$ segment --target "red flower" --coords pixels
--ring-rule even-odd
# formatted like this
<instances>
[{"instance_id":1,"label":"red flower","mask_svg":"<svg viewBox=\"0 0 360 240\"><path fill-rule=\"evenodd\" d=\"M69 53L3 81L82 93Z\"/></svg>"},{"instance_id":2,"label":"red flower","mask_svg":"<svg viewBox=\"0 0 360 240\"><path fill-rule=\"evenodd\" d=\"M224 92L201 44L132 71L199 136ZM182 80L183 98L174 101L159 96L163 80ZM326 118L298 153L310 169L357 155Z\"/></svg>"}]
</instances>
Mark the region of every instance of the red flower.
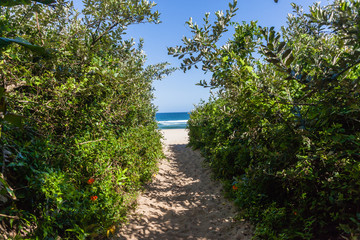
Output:
<instances>
[{"instance_id":1,"label":"red flower","mask_svg":"<svg viewBox=\"0 0 360 240\"><path fill-rule=\"evenodd\" d=\"M294 215L297 215L297 213L298 212L294 211Z\"/></svg>"},{"instance_id":2,"label":"red flower","mask_svg":"<svg viewBox=\"0 0 360 240\"><path fill-rule=\"evenodd\" d=\"M89 184L93 184L95 180L92 178L91 178L86 182Z\"/></svg>"},{"instance_id":3,"label":"red flower","mask_svg":"<svg viewBox=\"0 0 360 240\"><path fill-rule=\"evenodd\" d=\"M233 190L237 190L239 188L235 185L232 186Z\"/></svg>"},{"instance_id":4,"label":"red flower","mask_svg":"<svg viewBox=\"0 0 360 240\"><path fill-rule=\"evenodd\" d=\"M98 197L96 196L92 196L91 195L90 200L93 201L97 200Z\"/></svg>"}]
</instances>

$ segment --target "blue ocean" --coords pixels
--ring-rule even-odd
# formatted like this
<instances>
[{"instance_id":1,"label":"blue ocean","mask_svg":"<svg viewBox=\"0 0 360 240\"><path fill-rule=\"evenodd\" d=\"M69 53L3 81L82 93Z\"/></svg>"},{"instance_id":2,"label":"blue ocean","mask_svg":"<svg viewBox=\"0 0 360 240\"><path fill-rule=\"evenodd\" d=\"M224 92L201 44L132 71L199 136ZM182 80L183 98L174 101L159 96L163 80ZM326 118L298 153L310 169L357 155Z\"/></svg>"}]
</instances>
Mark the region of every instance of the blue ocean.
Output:
<instances>
[{"instance_id":1,"label":"blue ocean","mask_svg":"<svg viewBox=\"0 0 360 240\"><path fill-rule=\"evenodd\" d=\"M156 113L156 119L158 123L159 128L162 129L185 129L187 125L187 122L190 117L188 112L171 112L169 113Z\"/></svg>"}]
</instances>

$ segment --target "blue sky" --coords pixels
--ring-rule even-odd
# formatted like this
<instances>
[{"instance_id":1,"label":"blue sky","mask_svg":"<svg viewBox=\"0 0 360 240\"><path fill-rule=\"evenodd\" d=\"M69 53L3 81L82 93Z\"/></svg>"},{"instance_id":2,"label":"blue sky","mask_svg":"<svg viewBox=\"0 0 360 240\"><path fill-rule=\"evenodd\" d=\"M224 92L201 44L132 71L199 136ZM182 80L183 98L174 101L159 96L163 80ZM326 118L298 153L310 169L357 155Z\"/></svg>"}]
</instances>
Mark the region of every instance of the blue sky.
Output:
<instances>
[{"instance_id":1,"label":"blue sky","mask_svg":"<svg viewBox=\"0 0 360 240\"><path fill-rule=\"evenodd\" d=\"M226 10L231 0L154 0L158 5L154 8L161 13L161 24L142 24L130 26L125 37L129 38L133 37L137 41L141 38L145 39L144 50L147 56L147 64L153 64L161 62L169 62L175 67L180 67L180 61L173 57L167 55L167 47L173 47L181 44L181 39L185 36L191 37L190 32L185 23L191 16L194 22L201 24L203 16L206 12L210 12L213 17L216 10ZM184 73L180 70L160 81L154 82L155 96L154 104L158 107L159 112L178 112L189 111L194 108L194 104L198 104L201 99L207 100L209 96L209 90L195 85L200 80L211 78L200 70L195 69ZM269 27L274 26L278 29L286 23L287 14L292 12L291 2L302 5L306 11L309 5L320 1L306 0L295 0L293 1L281 0L276 4L273 0L238 0L238 6L239 10L233 20L237 22L257 20L260 25ZM231 37L231 30L223 38L224 41ZM80 6L80 0L75 0L75 6ZM323 0L323 4L329 1Z\"/></svg>"}]
</instances>

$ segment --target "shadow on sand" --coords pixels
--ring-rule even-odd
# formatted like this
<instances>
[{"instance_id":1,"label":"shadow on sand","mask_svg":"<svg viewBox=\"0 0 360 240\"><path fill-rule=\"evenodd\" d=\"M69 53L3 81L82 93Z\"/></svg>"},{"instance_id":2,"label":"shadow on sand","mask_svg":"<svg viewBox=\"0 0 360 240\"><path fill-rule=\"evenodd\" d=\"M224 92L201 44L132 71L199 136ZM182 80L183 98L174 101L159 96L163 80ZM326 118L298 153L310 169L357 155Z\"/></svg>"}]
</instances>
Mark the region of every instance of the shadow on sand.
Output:
<instances>
[{"instance_id":1,"label":"shadow on sand","mask_svg":"<svg viewBox=\"0 0 360 240\"><path fill-rule=\"evenodd\" d=\"M167 146L168 160L162 161L159 172L153 182L147 186L145 193L139 199L139 206L134 215L130 217L129 223L122 228L116 239L217 239L250 239L249 229L249 225L244 223L234 222L233 218L235 214L235 210L232 204L222 197L220 184L210 179L211 173L209 169L203 168L202 158L198 152L194 151L182 144L173 144Z\"/></svg>"}]
</instances>

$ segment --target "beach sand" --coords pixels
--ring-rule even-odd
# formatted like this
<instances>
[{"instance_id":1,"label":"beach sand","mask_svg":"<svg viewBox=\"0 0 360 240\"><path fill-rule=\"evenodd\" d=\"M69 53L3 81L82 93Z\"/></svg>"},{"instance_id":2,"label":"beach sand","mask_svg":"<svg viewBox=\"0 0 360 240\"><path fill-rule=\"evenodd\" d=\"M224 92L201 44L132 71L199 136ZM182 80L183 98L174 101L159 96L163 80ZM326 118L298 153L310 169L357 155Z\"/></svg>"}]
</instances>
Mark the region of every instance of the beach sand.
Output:
<instances>
[{"instance_id":1,"label":"beach sand","mask_svg":"<svg viewBox=\"0 0 360 240\"><path fill-rule=\"evenodd\" d=\"M134 213L130 215L128 224L121 226L120 231L114 239L125 239L129 240L146 239L164 239L175 240L182 239L217 240L221 239L228 240L235 239L244 240L251 239L251 228L248 223L240 221L235 221L233 218L236 213L235 208L232 203L223 198L221 191L221 183L211 180L211 173L209 169L203 167L203 160L199 153L185 146L188 142L187 130L181 129L173 129L169 130L162 130L164 137L163 143L167 158L159 162L159 172L153 179L152 183L148 185L145 191L138 197L138 205Z\"/></svg>"}]
</instances>

